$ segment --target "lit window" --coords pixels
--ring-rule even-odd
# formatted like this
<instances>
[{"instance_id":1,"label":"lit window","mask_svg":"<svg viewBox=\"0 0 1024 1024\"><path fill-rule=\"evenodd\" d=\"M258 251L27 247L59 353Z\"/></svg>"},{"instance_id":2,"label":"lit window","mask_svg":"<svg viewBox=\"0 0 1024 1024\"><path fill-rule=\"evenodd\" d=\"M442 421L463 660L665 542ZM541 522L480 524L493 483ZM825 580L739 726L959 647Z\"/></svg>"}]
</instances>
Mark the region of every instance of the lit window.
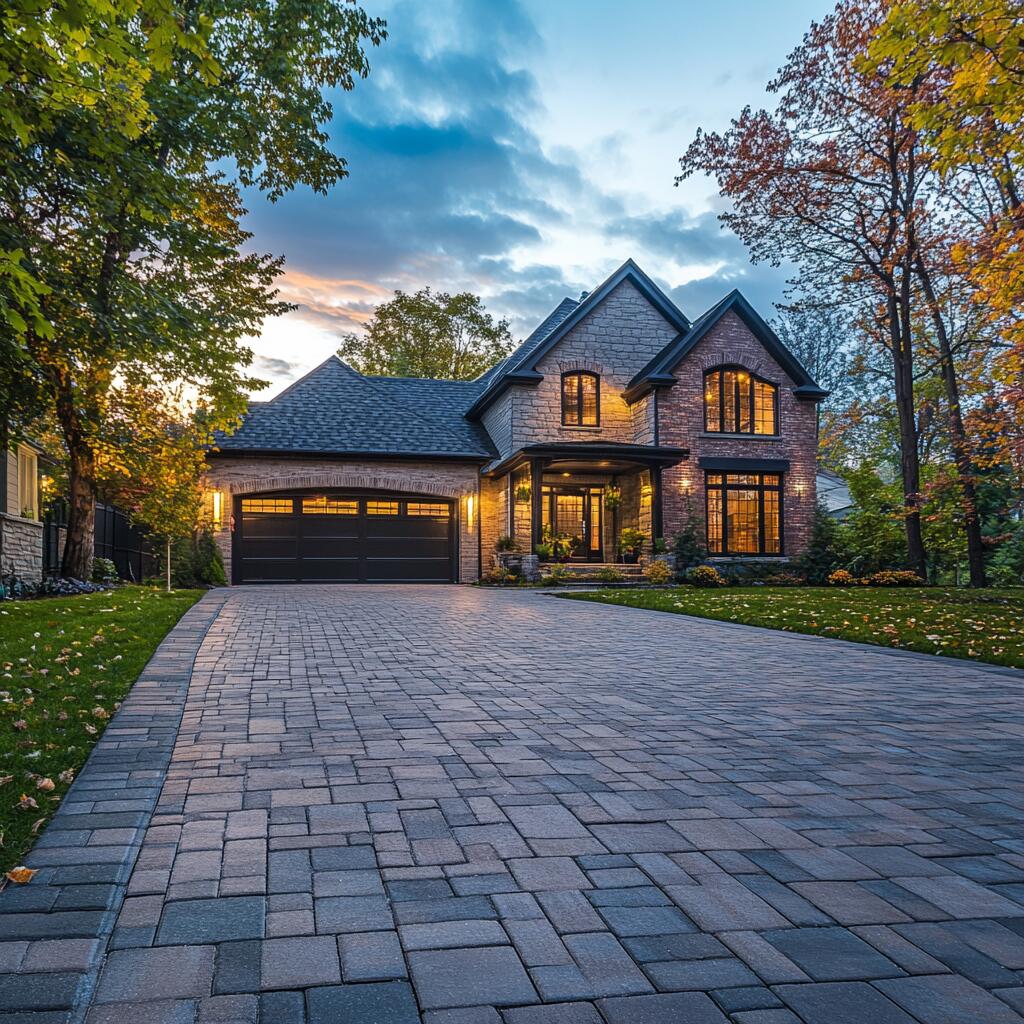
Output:
<instances>
[{"instance_id":1,"label":"lit window","mask_svg":"<svg viewBox=\"0 0 1024 1024\"><path fill-rule=\"evenodd\" d=\"M775 385L760 379L740 368L723 368L710 371L704 376L705 429L709 432L773 435L778 433L778 390Z\"/></svg>"},{"instance_id":2,"label":"lit window","mask_svg":"<svg viewBox=\"0 0 1024 1024\"><path fill-rule=\"evenodd\" d=\"M706 479L706 499L707 545L710 553L722 555L778 555L782 553L781 478L779 474L755 473L708 473Z\"/></svg>"},{"instance_id":3,"label":"lit window","mask_svg":"<svg viewBox=\"0 0 1024 1024\"><path fill-rule=\"evenodd\" d=\"M407 505L407 515L413 517L437 517L448 518L450 515L450 506L444 503L409 502Z\"/></svg>"},{"instance_id":4,"label":"lit window","mask_svg":"<svg viewBox=\"0 0 1024 1024\"><path fill-rule=\"evenodd\" d=\"M39 518L38 498L39 491L37 457L34 451L25 446L20 446L18 450L18 511L21 516L34 520Z\"/></svg>"},{"instance_id":5,"label":"lit window","mask_svg":"<svg viewBox=\"0 0 1024 1024\"><path fill-rule=\"evenodd\" d=\"M399 515L399 503L395 501L369 500L366 502L367 514L371 515L386 516Z\"/></svg>"},{"instance_id":6,"label":"lit window","mask_svg":"<svg viewBox=\"0 0 1024 1024\"><path fill-rule=\"evenodd\" d=\"M302 498L302 514L339 515L358 515L358 502L353 499L337 499L324 496Z\"/></svg>"},{"instance_id":7,"label":"lit window","mask_svg":"<svg viewBox=\"0 0 1024 1024\"><path fill-rule=\"evenodd\" d=\"M568 426L598 426L600 419L600 398L599 377L592 373L575 372L562 375L562 424Z\"/></svg>"},{"instance_id":8,"label":"lit window","mask_svg":"<svg viewBox=\"0 0 1024 1024\"><path fill-rule=\"evenodd\" d=\"M293 500L289 498L251 498L242 500L242 513L251 513L291 514L293 510Z\"/></svg>"}]
</instances>

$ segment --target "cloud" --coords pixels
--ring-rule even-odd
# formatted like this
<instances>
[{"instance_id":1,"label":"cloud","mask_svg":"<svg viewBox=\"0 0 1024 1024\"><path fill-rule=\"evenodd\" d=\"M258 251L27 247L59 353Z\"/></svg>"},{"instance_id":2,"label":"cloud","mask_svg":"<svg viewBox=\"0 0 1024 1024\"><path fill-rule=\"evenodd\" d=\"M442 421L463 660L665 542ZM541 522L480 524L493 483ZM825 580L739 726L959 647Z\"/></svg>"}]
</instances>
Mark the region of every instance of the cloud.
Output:
<instances>
[{"instance_id":1,"label":"cloud","mask_svg":"<svg viewBox=\"0 0 1024 1024\"><path fill-rule=\"evenodd\" d=\"M350 175L323 197L301 188L273 205L250 193L247 223L263 249L286 254L286 270L280 282L282 297L298 306L276 329L254 344L258 352L307 328L321 349L342 333L359 329L396 287L412 291L425 285L450 291L467 289L482 295L490 311L511 320L514 333L525 336L562 297L591 289L629 255L686 301L689 316L707 293L728 291L730 281L748 275L754 293L768 293L776 286L775 275L750 268L742 244L720 228L712 213L691 215L681 208L651 208L647 197L614 194L597 186L585 173L588 160L625 160L631 134L612 125L583 152L564 145L544 145L538 127L545 109L530 67L545 47L520 3L475 0L424 3L402 0L386 10L390 39L371 55L371 75L350 93L333 94L332 144L347 159ZM651 105L642 119L664 130L684 113L681 107L660 113ZM676 167L669 165L665 173L669 184Z\"/></svg>"}]
</instances>

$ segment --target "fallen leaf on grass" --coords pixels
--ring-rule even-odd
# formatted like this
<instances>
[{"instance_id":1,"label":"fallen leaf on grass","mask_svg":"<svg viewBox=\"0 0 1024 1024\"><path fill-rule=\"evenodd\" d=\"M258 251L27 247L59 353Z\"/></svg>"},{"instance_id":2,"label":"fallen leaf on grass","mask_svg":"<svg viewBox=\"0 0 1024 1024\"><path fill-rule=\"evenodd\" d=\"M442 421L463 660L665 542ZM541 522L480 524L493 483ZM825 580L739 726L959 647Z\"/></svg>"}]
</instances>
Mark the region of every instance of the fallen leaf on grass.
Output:
<instances>
[{"instance_id":1,"label":"fallen leaf on grass","mask_svg":"<svg viewBox=\"0 0 1024 1024\"><path fill-rule=\"evenodd\" d=\"M40 779L37 783L37 789L47 792L51 791L55 788L55 784L52 779L47 777Z\"/></svg>"},{"instance_id":2,"label":"fallen leaf on grass","mask_svg":"<svg viewBox=\"0 0 1024 1024\"><path fill-rule=\"evenodd\" d=\"M29 882L37 871L24 866L18 866L5 873L6 878L11 881L18 884L25 884Z\"/></svg>"},{"instance_id":3,"label":"fallen leaf on grass","mask_svg":"<svg viewBox=\"0 0 1024 1024\"><path fill-rule=\"evenodd\" d=\"M45 818L41 818L32 824L31 830L32 834L38 834L39 830L45 824L46 820Z\"/></svg>"},{"instance_id":4,"label":"fallen leaf on grass","mask_svg":"<svg viewBox=\"0 0 1024 1024\"><path fill-rule=\"evenodd\" d=\"M5 785L14 780L14 775L4 775L0 777L0 786Z\"/></svg>"},{"instance_id":5,"label":"fallen leaf on grass","mask_svg":"<svg viewBox=\"0 0 1024 1024\"><path fill-rule=\"evenodd\" d=\"M68 784L74 780L75 775L73 769L68 769L58 774L58 779L61 783Z\"/></svg>"},{"instance_id":6,"label":"fallen leaf on grass","mask_svg":"<svg viewBox=\"0 0 1024 1024\"><path fill-rule=\"evenodd\" d=\"M17 805L20 810L27 810L38 809L38 805L35 799L23 793Z\"/></svg>"}]
</instances>

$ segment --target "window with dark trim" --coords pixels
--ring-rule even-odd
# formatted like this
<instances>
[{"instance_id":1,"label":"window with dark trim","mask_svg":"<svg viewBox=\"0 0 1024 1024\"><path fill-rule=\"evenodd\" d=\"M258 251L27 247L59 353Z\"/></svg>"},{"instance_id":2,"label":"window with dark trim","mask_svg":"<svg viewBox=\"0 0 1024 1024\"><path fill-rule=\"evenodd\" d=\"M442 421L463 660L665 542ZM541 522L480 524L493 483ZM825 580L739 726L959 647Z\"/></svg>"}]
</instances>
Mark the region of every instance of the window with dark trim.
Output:
<instances>
[{"instance_id":1,"label":"window with dark trim","mask_svg":"<svg viewBox=\"0 0 1024 1024\"><path fill-rule=\"evenodd\" d=\"M598 426L600 422L600 380L598 375L590 372L570 372L562 375L561 403L562 407L562 424L568 426Z\"/></svg>"},{"instance_id":2,"label":"window with dark trim","mask_svg":"<svg viewBox=\"0 0 1024 1024\"><path fill-rule=\"evenodd\" d=\"M778 395L777 386L756 376L741 367L720 367L705 372L704 380L705 431L711 432L773 435L779 432Z\"/></svg>"},{"instance_id":3,"label":"window with dark trim","mask_svg":"<svg viewBox=\"0 0 1024 1024\"><path fill-rule=\"evenodd\" d=\"M708 552L715 555L782 555L783 549L782 476L778 473L736 473L706 472L706 515Z\"/></svg>"}]
</instances>

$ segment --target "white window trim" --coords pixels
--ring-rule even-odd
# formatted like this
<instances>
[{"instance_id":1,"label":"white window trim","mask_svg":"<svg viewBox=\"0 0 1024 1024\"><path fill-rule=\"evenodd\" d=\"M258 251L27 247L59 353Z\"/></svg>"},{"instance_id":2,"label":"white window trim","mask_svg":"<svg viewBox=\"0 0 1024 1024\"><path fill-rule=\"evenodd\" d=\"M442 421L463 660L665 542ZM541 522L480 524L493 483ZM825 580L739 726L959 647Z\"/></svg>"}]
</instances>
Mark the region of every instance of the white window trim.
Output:
<instances>
[{"instance_id":1,"label":"white window trim","mask_svg":"<svg viewBox=\"0 0 1024 1024\"><path fill-rule=\"evenodd\" d=\"M23 518L35 521L39 520L38 495L38 458L36 452L24 445L19 445L17 455L17 478L18 502L16 514ZM27 488L28 494L24 493Z\"/></svg>"}]
</instances>

